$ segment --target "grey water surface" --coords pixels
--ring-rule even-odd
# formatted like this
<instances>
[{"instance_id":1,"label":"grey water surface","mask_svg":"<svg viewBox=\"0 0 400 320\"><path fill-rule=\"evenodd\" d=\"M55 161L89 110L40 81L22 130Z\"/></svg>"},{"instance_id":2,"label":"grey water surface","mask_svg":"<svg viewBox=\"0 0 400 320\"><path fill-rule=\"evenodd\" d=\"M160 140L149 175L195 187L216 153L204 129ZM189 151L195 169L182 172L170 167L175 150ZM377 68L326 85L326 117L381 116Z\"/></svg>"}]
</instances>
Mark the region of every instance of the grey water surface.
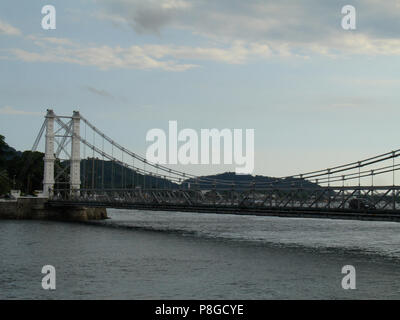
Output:
<instances>
[{"instance_id":1,"label":"grey water surface","mask_svg":"<svg viewBox=\"0 0 400 320\"><path fill-rule=\"evenodd\" d=\"M0 221L0 299L400 299L400 223L381 222L248 216L130 210L108 210L110 220L86 223L72 223L45 221ZM50 291L42 289L42 268L46 264L56 268L56 290ZM353 265L356 270L356 290L344 290L340 284L344 276L341 272L344 265Z\"/></svg>"}]
</instances>

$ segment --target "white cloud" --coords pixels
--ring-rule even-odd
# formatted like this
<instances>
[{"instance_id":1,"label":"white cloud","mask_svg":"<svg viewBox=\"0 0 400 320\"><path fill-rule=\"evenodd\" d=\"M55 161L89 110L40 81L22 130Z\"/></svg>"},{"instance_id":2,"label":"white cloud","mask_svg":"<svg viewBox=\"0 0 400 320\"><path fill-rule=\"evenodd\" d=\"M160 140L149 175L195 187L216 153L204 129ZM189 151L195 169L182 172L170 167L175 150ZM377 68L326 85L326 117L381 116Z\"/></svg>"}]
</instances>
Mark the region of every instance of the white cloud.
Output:
<instances>
[{"instance_id":1,"label":"white cloud","mask_svg":"<svg viewBox=\"0 0 400 320\"><path fill-rule=\"evenodd\" d=\"M124 48L119 46L114 47L108 46L82 46L68 39L59 39L55 41L51 38L44 38L30 37L39 48L39 50L32 51L16 48L9 49L4 52L9 52L9 58L14 58L28 62L39 62L70 63L88 66L93 66L103 70L115 68L150 69L159 69L169 71L183 71L197 67L199 61L213 61L222 62L230 64L237 64L244 63L252 58L264 58L269 57L273 54L271 48L266 44L253 43L247 44L240 41L234 42L231 46L211 47L176 46L172 45L136 45Z\"/></svg>"},{"instance_id":2,"label":"white cloud","mask_svg":"<svg viewBox=\"0 0 400 320\"><path fill-rule=\"evenodd\" d=\"M339 3L335 1L327 3L314 0L295 2L289 0L275 1L256 1L222 0L217 2L209 0L200 1L180 0L150 0L145 2L137 0L116 0L111 3L103 0L97 0L100 10L93 15L100 19L110 20L114 24L131 26L138 32L160 33L162 28L169 27L187 30L194 35L192 43L198 39L198 34L207 39L201 45L145 44L122 47L96 44L83 45L67 38L46 37L34 35L25 36L37 47L33 49L16 48L2 49L1 59L10 58L31 62L68 63L94 67L104 70L119 68L176 71L184 71L201 66L201 61L210 61L231 64L241 64L258 59L268 59L272 57L292 57L309 58L316 55L334 58L353 55L400 55L400 37L396 35L380 36L388 27L379 26L380 30L372 32L365 24L354 32L343 31L340 26L341 15ZM393 25L400 14L391 12L396 2L389 0L382 6L372 0L361 2L355 1L357 6L363 9L363 14L369 14L373 5L378 7L380 17L384 11ZM0 31L4 29L9 33L19 33L10 26L0 22Z\"/></svg>"},{"instance_id":3,"label":"white cloud","mask_svg":"<svg viewBox=\"0 0 400 320\"><path fill-rule=\"evenodd\" d=\"M147 69L159 69L169 71L184 71L194 67L194 64L186 64L171 60L158 60L154 58L140 46L134 46L127 48L103 46L99 47L83 47L76 49L69 49L63 48L49 49L43 52L31 52L19 49L13 49L9 51L20 60L31 62L57 62L70 63L88 66L93 66L102 70L106 70L114 68Z\"/></svg>"},{"instance_id":4,"label":"white cloud","mask_svg":"<svg viewBox=\"0 0 400 320\"><path fill-rule=\"evenodd\" d=\"M230 64L238 64L246 62L251 57L268 57L272 54L268 46L269 45L256 44L248 44L238 41L227 47L203 47L181 46L150 45L145 45L142 47L145 52L157 58L170 57L180 60L186 60L197 61L201 60L223 62Z\"/></svg>"},{"instance_id":5,"label":"white cloud","mask_svg":"<svg viewBox=\"0 0 400 320\"><path fill-rule=\"evenodd\" d=\"M1 108L0 109L0 114L7 115L13 115L32 116L40 116L44 115L43 113L39 112L35 112L20 110L14 108L9 106L5 106Z\"/></svg>"},{"instance_id":6,"label":"white cloud","mask_svg":"<svg viewBox=\"0 0 400 320\"><path fill-rule=\"evenodd\" d=\"M293 42L289 43L275 40L260 42L248 42L239 40L217 46L184 46L151 44L147 45L135 45L128 47L112 46L85 46L65 38L53 38L29 37L38 47L35 51L16 48L1 50L8 53L8 58L14 58L28 62L71 63L86 66L92 66L104 70L119 68L140 69L158 69L168 71L185 71L200 66L200 61L220 62L230 64L242 64L255 59L267 59L275 56L308 58L312 54L322 55L334 58L346 55L400 55L400 39L375 39L362 34L349 33L328 42L312 43Z\"/></svg>"},{"instance_id":7,"label":"white cloud","mask_svg":"<svg viewBox=\"0 0 400 320\"><path fill-rule=\"evenodd\" d=\"M35 45L43 47L50 45L68 46L75 47L79 45L79 44L71 40L66 38L54 37L45 37L33 35L29 35L25 38L34 42Z\"/></svg>"},{"instance_id":8,"label":"white cloud","mask_svg":"<svg viewBox=\"0 0 400 320\"><path fill-rule=\"evenodd\" d=\"M0 21L0 34L2 33L8 35L17 36L21 35L21 31L17 28L1 20Z\"/></svg>"},{"instance_id":9,"label":"white cloud","mask_svg":"<svg viewBox=\"0 0 400 320\"><path fill-rule=\"evenodd\" d=\"M95 12L90 15L100 20L106 20L111 22L115 25L121 25L126 23L126 19L118 15L116 15L100 11L101 12Z\"/></svg>"},{"instance_id":10,"label":"white cloud","mask_svg":"<svg viewBox=\"0 0 400 320\"><path fill-rule=\"evenodd\" d=\"M342 55L360 54L367 55L396 55L400 52L400 37L398 33L400 26L399 0L378 1L374 0L354 0L352 4L356 7L359 17L359 24L356 31L345 31L339 26L342 18L341 9L343 3L339 1L328 1L313 0L301 1L283 0L279 1L265 0L261 1L223 0L218 1L210 0L183 0L181 5L171 5L182 1L167 1L114 0L111 5L109 1L97 0L100 5L100 9L105 15L112 14L113 19L131 26L139 33L143 32L160 34L163 28L174 28L187 30L195 35L200 35L210 40L219 43L232 44L240 40L248 46L255 44L266 47L267 56L275 55L284 56L306 56L313 54L335 57ZM225 53L222 59L217 51L213 53L219 62L226 59L239 61L243 60L240 54L236 59L228 58ZM198 50L197 54L202 55Z\"/></svg>"}]
</instances>

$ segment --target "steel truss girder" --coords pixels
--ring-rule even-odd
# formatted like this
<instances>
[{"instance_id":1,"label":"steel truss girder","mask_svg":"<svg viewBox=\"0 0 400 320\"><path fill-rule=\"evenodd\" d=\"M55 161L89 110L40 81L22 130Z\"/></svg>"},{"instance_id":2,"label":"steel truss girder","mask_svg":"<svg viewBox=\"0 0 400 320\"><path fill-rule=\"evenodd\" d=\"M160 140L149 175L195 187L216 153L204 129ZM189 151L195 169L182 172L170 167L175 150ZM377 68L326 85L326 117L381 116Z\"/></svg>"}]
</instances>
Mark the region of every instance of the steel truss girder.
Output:
<instances>
[{"instance_id":1,"label":"steel truss girder","mask_svg":"<svg viewBox=\"0 0 400 320\"><path fill-rule=\"evenodd\" d=\"M333 187L308 189L304 188L271 188L262 190L218 191L210 190L207 197L204 197L204 191L185 189L181 190L175 189L102 189L96 190L82 189L80 195L71 195L68 190L58 190L54 193L53 200L84 201L94 203L99 202L111 204L115 203L122 204L145 204L158 206L163 205L203 206L240 208L280 210L349 210L346 206L350 199L360 197L372 203L377 210L396 211L396 204L399 199L400 187L360 187ZM374 191L381 191L380 196ZM390 202L393 206L389 207Z\"/></svg>"}]
</instances>

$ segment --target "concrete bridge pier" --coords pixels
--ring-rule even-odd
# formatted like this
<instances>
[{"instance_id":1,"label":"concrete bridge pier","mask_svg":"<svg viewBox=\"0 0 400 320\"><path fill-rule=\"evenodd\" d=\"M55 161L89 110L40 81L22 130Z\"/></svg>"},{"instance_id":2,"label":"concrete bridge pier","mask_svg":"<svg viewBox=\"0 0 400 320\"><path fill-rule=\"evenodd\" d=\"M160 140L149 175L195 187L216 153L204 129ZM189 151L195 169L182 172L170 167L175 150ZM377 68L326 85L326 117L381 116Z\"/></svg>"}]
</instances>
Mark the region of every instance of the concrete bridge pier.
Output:
<instances>
[{"instance_id":1,"label":"concrete bridge pier","mask_svg":"<svg viewBox=\"0 0 400 320\"><path fill-rule=\"evenodd\" d=\"M106 208L90 208L78 205L72 206L49 206L47 198L21 197L16 200L8 201L0 201L0 220L4 219L19 220L52 220L76 222L107 219L107 213Z\"/></svg>"}]
</instances>

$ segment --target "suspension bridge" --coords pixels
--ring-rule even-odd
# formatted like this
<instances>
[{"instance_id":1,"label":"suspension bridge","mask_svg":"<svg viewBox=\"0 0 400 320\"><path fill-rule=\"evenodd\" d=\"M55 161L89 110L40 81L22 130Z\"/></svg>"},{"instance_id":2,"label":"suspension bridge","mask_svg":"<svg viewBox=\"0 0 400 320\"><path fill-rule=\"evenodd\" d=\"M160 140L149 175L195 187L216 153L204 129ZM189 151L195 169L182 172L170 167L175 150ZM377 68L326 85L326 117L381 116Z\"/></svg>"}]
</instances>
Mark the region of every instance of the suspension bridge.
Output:
<instances>
[{"instance_id":1,"label":"suspension bridge","mask_svg":"<svg viewBox=\"0 0 400 320\"><path fill-rule=\"evenodd\" d=\"M158 210L289 216L351 218L358 219L400 220L400 186L395 184L395 174L400 167L395 160L400 154L400 149L381 154L361 160L324 169L279 178L259 179L244 182L225 178L211 179L210 177L198 176L154 163L122 146L105 134L77 111L71 116L59 116L52 110L47 110L47 114L32 148L35 152L44 133L45 137L43 195L48 198L48 206L75 206ZM376 184L374 179L381 181L389 181L392 183Z\"/></svg>"}]
</instances>

